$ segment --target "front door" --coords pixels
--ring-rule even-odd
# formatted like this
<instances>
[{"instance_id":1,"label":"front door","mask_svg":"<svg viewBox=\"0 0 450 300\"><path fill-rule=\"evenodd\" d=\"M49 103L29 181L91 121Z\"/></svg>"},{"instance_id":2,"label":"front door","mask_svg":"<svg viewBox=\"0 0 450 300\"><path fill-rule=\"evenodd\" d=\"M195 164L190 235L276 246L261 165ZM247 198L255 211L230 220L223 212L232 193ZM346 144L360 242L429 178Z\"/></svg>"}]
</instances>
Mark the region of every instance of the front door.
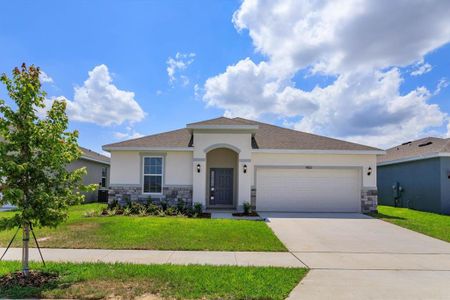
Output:
<instances>
[{"instance_id":1,"label":"front door","mask_svg":"<svg viewBox=\"0 0 450 300\"><path fill-rule=\"evenodd\" d=\"M233 168L210 168L210 199L209 204L212 206L233 206Z\"/></svg>"}]
</instances>

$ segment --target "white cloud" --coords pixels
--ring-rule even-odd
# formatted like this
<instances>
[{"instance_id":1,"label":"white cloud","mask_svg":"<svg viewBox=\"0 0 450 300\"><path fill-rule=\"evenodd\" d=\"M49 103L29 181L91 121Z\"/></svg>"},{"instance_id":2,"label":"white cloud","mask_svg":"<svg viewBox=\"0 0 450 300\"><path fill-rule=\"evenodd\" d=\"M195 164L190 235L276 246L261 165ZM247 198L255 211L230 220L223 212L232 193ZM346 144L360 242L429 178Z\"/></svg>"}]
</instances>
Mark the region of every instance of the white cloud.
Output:
<instances>
[{"instance_id":1,"label":"white cloud","mask_svg":"<svg viewBox=\"0 0 450 300\"><path fill-rule=\"evenodd\" d=\"M272 113L287 116L293 116L300 111L310 112L316 109L317 105L314 101L306 97L304 92L289 85L289 81L281 80L271 72L270 66L264 62L257 65L248 58L237 63L236 65L228 67L225 73L216 76L208 79L205 84L205 90L204 99L208 105L223 108L227 116L244 116L250 118L258 118L261 114L268 113Z\"/></svg>"},{"instance_id":2,"label":"white cloud","mask_svg":"<svg viewBox=\"0 0 450 300\"><path fill-rule=\"evenodd\" d=\"M422 60L415 64L414 69L410 74L412 76L419 76L429 72L432 70L432 66L429 64L424 62L424 60Z\"/></svg>"},{"instance_id":3,"label":"white cloud","mask_svg":"<svg viewBox=\"0 0 450 300\"><path fill-rule=\"evenodd\" d=\"M41 83L52 83L54 82L52 78L47 74L43 71L41 69L39 76L39 80L40 78Z\"/></svg>"},{"instance_id":4,"label":"white cloud","mask_svg":"<svg viewBox=\"0 0 450 300\"><path fill-rule=\"evenodd\" d=\"M68 100L67 110L71 120L93 123L103 126L119 125L127 121L131 123L141 121L146 115L136 100L134 92L126 91L118 89L112 82L111 76L106 65L103 64L96 67L88 73L88 78L81 87L74 87L74 96L73 101Z\"/></svg>"},{"instance_id":5,"label":"white cloud","mask_svg":"<svg viewBox=\"0 0 450 300\"><path fill-rule=\"evenodd\" d=\"M185 86L189 84L189 78L185 75L176 76L178 75L176 74L185 71L189 65L193 63L195 57L195 53L184 53L176 52L175 58L169 57L167 61L167 73L169 78L169 82L172 86L176 81L181 80L181 85Z\"/></svg>"},{"instance_id":6,"label":"white cloud","mask_svg":"<svg viewBox=\"0 0 450 300\"><path fill-rule=\"evenodd\" d=\"M437 0L425 1L418 0L404 1L382 1L360 0L325 1L261 0L245 0L233 17L233 21L238 30L247 29L257 50L269 56L274 64L281 69L295 70L310 67L314 70L329 73L339 73L357 69L382 68L389 66L405 66L420 60L425 54L448 42L450 34L450 19L448 15L450 8L450 2Z\"/></svg>"},{"instance_id":7,"label":"white cloud","mask_svg":"<svg viewBox=\"0 0 450 300\"><path fill-rule=\"evenodd\" d=\"M131 129L127 129L127 131L125 132L114 132L114 137L117 139L122 140L139 138L144 136L144 135Z\"/></svg>"},{"instance_id":8,"label":"white cloud","mask_svg":"<svg viewBox=\"0 0 450 300\"><path fill-rule=\"evenodd\" d=\"M350 140L362 143L367 143L382 146L388 146L400 142L404 139L413 139L422 135L429 127L440 126L446 118L446 114L442 112L436 104L428 104L427 101L432 95L425 87L419 87L403 96L398 92L402 79L398 70L394 68L386 72L377 71L371 74L358 74L342 75L332 84L324 88L316 88L307 95L318 101L320 108L312 113L303 116L302 120L294 126L298 129L308 131L318 132L332 136L345 137Z\"/></svg>"},{"instance_id":9,"label":"white cloud","mask_svg":"<svg viewBox=\"0 0 450 300\"><path fill-rule=\"evenodd\" d=\"M438 83L436 88L433 94L436 95L437 95L444 89L450 85L450 82L446 79L448 78L441 78Z\"/></svg>"},{"instance_id":10,"label":"white cloud","mask_svg":"<svg viewBox=\"0 0 450 300\"><path fill-rule=\"evenodd\" d=\"M450 41L450 20L447 16L450 6L449 1L371 1L367 0L333 1L268 1L245 0L232 18L237 30L248 30L257 51L265 55L267 59L257 64L248 58L228 67L224 73L210 78L205 82L203 99L207 105L224 109L226 115L241 115L260 119L269 114L280 118L295 117L301 120L293 126L301 129L380 146L384 146L424 134L432 127L442 125L447 115L436 105L426 103L432 95L426 88L419 87L406 93L400 93L402 78L396 67L421 62L425 72L430 68L423 61L424 55ZM324 87L316 87L310 91L296 88L292 78L301 70L314 74L335 76L337 80Z\"/></svg>"}]
</instances>

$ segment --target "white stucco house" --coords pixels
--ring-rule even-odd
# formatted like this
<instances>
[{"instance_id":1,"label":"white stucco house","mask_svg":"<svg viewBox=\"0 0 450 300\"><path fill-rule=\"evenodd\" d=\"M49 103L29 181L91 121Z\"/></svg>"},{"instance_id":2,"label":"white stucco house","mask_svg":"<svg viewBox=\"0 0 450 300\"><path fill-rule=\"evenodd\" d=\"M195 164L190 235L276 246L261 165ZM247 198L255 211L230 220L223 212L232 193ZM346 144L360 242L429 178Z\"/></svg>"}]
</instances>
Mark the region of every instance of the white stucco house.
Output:
<instances>
[{"instance_id":1,"label":"white stucco house","mask_svg":"<svg viewBox=\"0 0 450 300\"><path fill-rule=\"evenodd\" d=\"M371 147L289 129L245 119L220 117L218 118L189 124L184 128L172 131L106 145L102 149L111 153L110 188L110 199L120 200L126 197L131 200L150 198L182 199L188 202L198 202L208 209L235 209L240 210L245 202L249 202L259 211L302 212L366 212L376 210L377 204L376 171L377 155L383 155L384 151Z\"/></svg>"}]
</instances>

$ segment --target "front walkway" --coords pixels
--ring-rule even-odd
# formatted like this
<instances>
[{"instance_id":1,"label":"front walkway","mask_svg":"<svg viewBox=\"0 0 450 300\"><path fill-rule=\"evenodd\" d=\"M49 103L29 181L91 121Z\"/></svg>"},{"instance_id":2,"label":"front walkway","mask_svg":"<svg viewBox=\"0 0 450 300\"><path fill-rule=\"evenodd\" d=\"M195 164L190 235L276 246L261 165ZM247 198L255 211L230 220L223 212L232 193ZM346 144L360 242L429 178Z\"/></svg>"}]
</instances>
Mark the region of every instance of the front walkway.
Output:
<instances>
[{"instance_id":1,"label":"front walkway","mask_svg":"<svg viewBox=\"0 0 450 300\"><path fill-rule=\"evenodd\" d=\"M295 256L311 269L309 273L292 292L289 299L445 299L449 299L450 291L450 244L362 214L299 214L261 213L262 216L268 218L268 224L278 237Z\"/></svg>"},{"instance_id":2,"label":"front walkway","mask_svg":"<svg viewBox=\"0 0 450 300\"><path fill-rule=\"evenodd\" d=\"M266 266L289 267L306 267L294 255L288 252L231 252L209 251L167 251L145 250L115 250L93 249L60 249L44 248L42 250L45 261L64 262L99 262L112 263L117 262L143 264L183 264L181 265L194 264L224 265L243 266ZM5 256L4 260L21 260L21 248L10 248ZM30 248L30 260L36 261L40 261L40 257L36 248ZM0 248L1 256L6 248Z\"/></svg>"}]
</instances>

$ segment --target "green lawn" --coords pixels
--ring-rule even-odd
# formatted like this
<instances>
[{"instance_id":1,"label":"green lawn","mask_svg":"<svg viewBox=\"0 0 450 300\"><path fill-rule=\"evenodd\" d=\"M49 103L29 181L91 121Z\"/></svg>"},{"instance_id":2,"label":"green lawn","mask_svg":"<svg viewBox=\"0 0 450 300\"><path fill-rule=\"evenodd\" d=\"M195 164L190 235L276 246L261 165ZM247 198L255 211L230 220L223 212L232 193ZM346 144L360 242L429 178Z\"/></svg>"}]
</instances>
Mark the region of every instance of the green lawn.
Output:
<instances>
[{"instance_id":1,"label":"green lawn","mask_svg":"<svg viewBox=\"0 0 450 300\"><path fill-rule=\"evenodd\" d=\"M142 265L91 263L76 264L68 263L48 263L46 268L38 264L33 264L32 268L59 274L59 277L56 282L50 283L41 288L19 287L0 288L0 297L5 298L47 298L98 299L113 296L128 299L143 295L157 295L153 299L165 298L190 299L285 299L290 292L307 273L307 269L293 268L254 267L208 266L191 265L187 266L165 265ZM0 262L0 275L21 269L19 262Z\"/></svg>"},{"instance_id":2,"label":"green lawn","mask_svg":"<svg viewBox=\"0 0 450 300\"><path fill-rule=\"evenodd\" d=\"M378 205L378 213L370 214L372 216L397 225L422 233L445 241L450 242L450 216L413 210L405 208L401 208Z\"/></svg>"},{"instance_id":3,"label":"green lawn","mask_svg":"<svg viewBox=\"0 0 450 300\"><path fill-rule=\"evenodd\" d=\"M96 217L85 217L83 212L95 209L98 210L105 205L99 204L88 204L71 207L69 220L55 229L43 228L34 228L41 247L62 248L93 248L116 249L147 249L170 250L261 251L288 251L267 225L262 221L229 220L219 219L201 219L178 217L150 217L128 216ZM5 247L13 235L15 230L0 232L0 247ZM0 218L8 214L13 214L13 212L1 212ZM13 246L20 246L20 236Z\"/></svg>"}]
</instances>

